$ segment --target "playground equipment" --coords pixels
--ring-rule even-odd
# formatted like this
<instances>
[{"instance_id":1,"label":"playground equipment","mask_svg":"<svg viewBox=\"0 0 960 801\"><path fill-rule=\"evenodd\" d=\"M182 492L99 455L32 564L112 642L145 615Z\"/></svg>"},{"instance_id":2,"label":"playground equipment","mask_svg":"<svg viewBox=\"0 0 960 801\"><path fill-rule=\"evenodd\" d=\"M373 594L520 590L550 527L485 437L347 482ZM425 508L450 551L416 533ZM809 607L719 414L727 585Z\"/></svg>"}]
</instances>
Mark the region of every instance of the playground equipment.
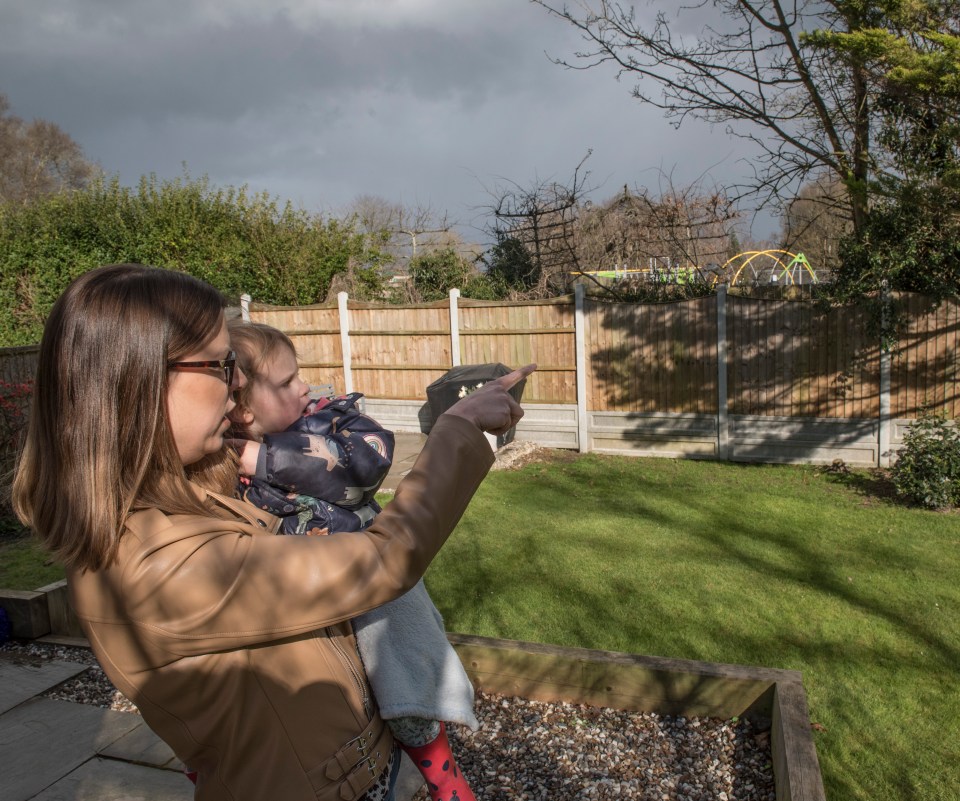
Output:
<instances>
[{"instance_id":1,"label":"playground equipment","mask_svg":"<svg viewBox=\"0 0 960 801\"><path fill-rule=\"evenodd\" d=\"M739 283L787 285L819 284L816 272L804 254L777 249L768 249L760 251L746 251L736 255L719 267L715 265L702 271L692 267L663 267L651 259L652 265L646 268L629 268L624 266L606 270L584 271L584 274L615 281L636 278L649 282L681 285L696 282L699 276L711 276L710 285L726 284L733 287Z\"/></svg>"},{"instance_id":2,"label":"playground equipment","mask_svg":"<svg viewBox=\"0 0 960 801\"><path fill-rule=\"evenodd\" d=\"M607 270L587 271L573 274L583 274L617 281L635 277L641 278L647 281L659 283L683 284L692 283L696 280L697 272L694 268L683 267L667 268L660 267L648 268L629 268L623 267Z\"/></svg>"},{"instance_id":3,"label":"playground equipment","mask_svg":"<svg viewBox=\"0 0 960 801\"><path fill-rule=\"evenodd\" d=\"M803 253L795 253L775 248L761 251L747 251L730 258L715 274L712 284L727 283L730 287L742 282L742 277L746 277L754 284L760 283L801 285L805 283L818 283L818 279L815 271ZM730 275L729 280L723 280L726 275Z\"/></svg>"}]
</instances>

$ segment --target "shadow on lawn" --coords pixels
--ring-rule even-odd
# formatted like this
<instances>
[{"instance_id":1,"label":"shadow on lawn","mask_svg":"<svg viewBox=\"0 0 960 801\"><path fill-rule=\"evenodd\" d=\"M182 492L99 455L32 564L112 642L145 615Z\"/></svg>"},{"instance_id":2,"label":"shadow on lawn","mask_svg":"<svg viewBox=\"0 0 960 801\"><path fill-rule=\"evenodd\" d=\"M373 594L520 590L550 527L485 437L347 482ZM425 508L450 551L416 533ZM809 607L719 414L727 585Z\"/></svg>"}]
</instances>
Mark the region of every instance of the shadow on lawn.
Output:
<instances>
[{"instance_id":1,"label":"shadow on lawn","mask_svg":"<svg viewBox=\"0 0 960 801\"><path fill-rule=\"evenodd\" d=\"M940 620L917 612L901 596L882 594L868 578L870 570L922 570L922 559L879 538L859 540L847 553L821 547L817 531L805 538L788 529L776 514L754 515L665 482L635 491L604 494L599 500L567 470L544 470L530 479L537 509L566 508L582 499L583 513L569 523L569 536L613 567L637 562L635 580L611 569L609 580L586 581L576 564L560 563L547 544L543 550L521 530L496 541L497 553L490 553L486 543L465 538L457 543L457 562L481 573L474 585L496 598L514 598L516 570L498 570L498 565L521 565L524 579L555 598L567 601L570 615L556 624L568 641L556 644L638 651L656 656L657 646L643 647L650 639L650 619L670 620L702 614L695 596L679 609L658 597L657 583L671 578L646 573L642 561L643 546L623 538L596 536L590 530L590 509L603 508L603 514L676 528L682 513L683 529L705 561L703 585L708 585L711 557L719 564L743 566L745 576L763 576L786 594L796 591L798 598L811 591L834 598L841 614L858 614L885 622L906 644L917 643L892 654L868 637L841 643L819 635L813 605L809 614L810 630L784 630L775 636L752 636L749 610L744 610L742 628L711 632L708 616L695 629L730 645L724 651L758 655L753 664L774 667L807 666L807 681L817 685L834 729L816 736L830 751L830 786L838 797L862 797L865 788L853 786L865 764L857 752L865 748L894 748L897 740L881 731L864 731L865 725L885 723L860 706L848 679L830 674L856 674L856 666L869 666L867 682L888 671L940 674L960 664L960 649ZM911 763L915 756L875 758L877 787L888 787L892 798L920 799L918 766ZM479 620L475 597L443 595L444 606L456 620L503 632L508 624L504 610L500 619ZM828 477L830 481L890 503L888 478L881 474L853 473ZM674 630L670 635L676 653L659 655L718 661L702 651L704 638L686 637ZM908 689L893 685L885 691L891 709L909 706ZM529 609L531 617L545 614L543 610ZM849 581L848 571L857 571L857 581ZM537 618L544 629L552 622ZM498 609L495 604L484 604L485 610ZM811 677L811 666L820 666Z\"/></svg>"},{"instance_id":2,"label":"shadow on lawn","mask_svg":"<svg viewBox=\"0 0 960 801\"><path fill-rule=\"evenodd\" d=\"M890 470L877 468L858 470L852 470L840 467L824 467L821 471L826 477L829 482L846 488L867 500L886 503L891 505L909 507L909 503L899 496L893 482Z\"/></svg>"},{"instance_id":3,"label":"shadow on lawn","mask_svg":"<svg viewBox=\"0 0 960 801\"><path fill-rule=\"evenodd\" d=\"M867 614L879 616L911 638L917 638L947 662L960 659L960 653L931 628L901 613L894 598L889 604L859 592L859 588L837 572L837 556L819 552L813 543L782 531L765 519L746 519L740 514L721 514L715 504L701 500L681 488L673 492L660 485L656 488L658 504L670 502L690 513L700 510L701 523L687 528L687 534L708 544L725 558L786 585L818 589ZM635 583L601 585L596 592L582 581L575 565L560 565L547 561L532 540L519 533L493 557L484 550L487 545L477 542L458 542L458 561L479 572L477 583L493 596L510 589L511 577L498 569L499 564L523 564L530 580L561 598L569 598L593 620L604 621L611 588L628 608L638 588ZM577 481L559 480L549 470L535 477L541 509L551 507L540 499L554 492L565 506L582 496L585 514L570 523L571 536L592 549L602 548L604 560L614 565L637 558L637 548L628 541L592 536L589 523L589 509L597 505L590 486L570 487ZM634 495L608 495L600 502L605 514L624 518L637 517L672 528L678 521L647 503L640 492ZM858 560L909 568L904 553L879 538L867 544L858 544ZM851 474L847 476L830 476L830 480L874 497L887 486L884 478ZM459 615L470 612L471 598L444 599ZM638 565L637 581L655 584L658 577L643 575L643 565ZM644 630L638 619L623 639L629 640ZM748 546L757 542L776 549L767 555ZM763 467L746 464L735 468L750 471ZM595 642L594 635L580 641Z\"/></svg>"}]
</instances>

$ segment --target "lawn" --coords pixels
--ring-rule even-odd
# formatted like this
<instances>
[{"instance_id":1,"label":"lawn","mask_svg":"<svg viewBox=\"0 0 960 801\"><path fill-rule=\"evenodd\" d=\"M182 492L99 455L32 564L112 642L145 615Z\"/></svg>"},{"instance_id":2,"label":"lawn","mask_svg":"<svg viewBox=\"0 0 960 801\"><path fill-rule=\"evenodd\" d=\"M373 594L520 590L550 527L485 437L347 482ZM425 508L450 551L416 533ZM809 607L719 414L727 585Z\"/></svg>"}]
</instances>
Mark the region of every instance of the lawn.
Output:
<instances>
[{"instance_id":1,"label":"lawn","mask_svg":"<svg viewBox=\"0 0 960 801\"><path fill-rule=\"evenodd\" d=\"M802 670L827 795L829 799L957 801L960 788L960 514L907 509L885 498L887 486L868 472L840 476L807 466L757 466L589 455L489 475L462 522L428 572L427 583L450 631L651 655Z\"/></svg>"},{"instance_id":2,"label":"lawn","mask_svg":"<svg viewBox=\"0 0 960 801\"><path fill-rule=\"evenodd\" d=\"M30 536L10 514L1 514L0 519L0 588L16 590L34 590L64 578L63 568L53 563L41 548L38 541Z\"/></svg>"},{"instance_id":3,"label":"lawn","mask_svg":"<svg viewBox=\"0 0 960 801\"><path fill-rule=\"evenodd\" d=\"M960 513L937 513L903 507L889 499L889 487L872 473L833 474L816 468L562 454L554 460L488 476L461 523L428 572L427 583L450 631L633 653L799 670L803 674L827 796L832 801L956 801L960 796ZM7 587L2 572L15 565L8 547L27 548L26 543L0 543L0 587ZM26 579L29 590L59 578L55 569ZM44 560L34 552L18 570Z\"/></svg>"}]
</instances>

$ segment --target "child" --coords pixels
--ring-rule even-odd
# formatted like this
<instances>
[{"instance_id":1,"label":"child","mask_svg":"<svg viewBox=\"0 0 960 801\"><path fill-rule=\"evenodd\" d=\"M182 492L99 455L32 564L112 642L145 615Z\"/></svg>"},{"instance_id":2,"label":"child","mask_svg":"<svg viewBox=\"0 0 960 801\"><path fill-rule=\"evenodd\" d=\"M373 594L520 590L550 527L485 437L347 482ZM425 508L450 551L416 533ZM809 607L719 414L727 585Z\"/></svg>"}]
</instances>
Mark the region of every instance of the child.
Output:
<instances>
[{"instance_id":1,"label":"child","mask_svg":"<svg viewBox=\"0 0 960 801\"><path fill-rule=\"evenodd\" d=\"M308 386L299 378L295 348L285 333L266 325L231 319L229 323L231 343L248 383L237 392L237 406L231 414L234 434L253 443L242 448L240 492L246 500L280 517L282 534L320 535L366 529L380 509L373 497L391 466L395 437L355 407L362 395L355 393L330 400L311 401ZM453 759L442 720L453 721L476 730L480 726L473 712L473 687L445 635L440 614L433 605L421 581L405 595L353 620L357 644L381 712L400 744L423 775L433 801L474 801L474 796Z\"/></svg>"}]
</instances>

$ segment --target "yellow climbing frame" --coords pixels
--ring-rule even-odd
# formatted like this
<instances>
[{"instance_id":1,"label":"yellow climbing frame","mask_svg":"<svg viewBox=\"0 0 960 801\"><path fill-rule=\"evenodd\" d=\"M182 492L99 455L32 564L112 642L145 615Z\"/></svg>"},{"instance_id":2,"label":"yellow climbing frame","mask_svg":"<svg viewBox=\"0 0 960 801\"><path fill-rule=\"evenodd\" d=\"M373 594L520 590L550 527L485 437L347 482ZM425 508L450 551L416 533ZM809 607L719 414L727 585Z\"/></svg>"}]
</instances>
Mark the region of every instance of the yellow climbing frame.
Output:
<instances>
[{"instance_id":1,"label":"yellow climbing frame","mask_svg":"<svg viewBox=\"0 0 960 801\"><path fill-rule=\"evenodd\" d=\"M721 283L728 267L735 265L742 259L728 283L731 287L736 285L745 269L750 266L755 277L757 271L752 265L755 260L760 259L772 260L774 264L774 273L777 268L782 268L779 278L788 278L789 283L793 284L797 283L793 273L798 269L806 270L814 284L818 282L816 273L803 253L794 254L788 251L776 249L769 249L761 251L747 251L734 256L725 263L714 277L713 284Z\"/></svg>"}]
</instances>

